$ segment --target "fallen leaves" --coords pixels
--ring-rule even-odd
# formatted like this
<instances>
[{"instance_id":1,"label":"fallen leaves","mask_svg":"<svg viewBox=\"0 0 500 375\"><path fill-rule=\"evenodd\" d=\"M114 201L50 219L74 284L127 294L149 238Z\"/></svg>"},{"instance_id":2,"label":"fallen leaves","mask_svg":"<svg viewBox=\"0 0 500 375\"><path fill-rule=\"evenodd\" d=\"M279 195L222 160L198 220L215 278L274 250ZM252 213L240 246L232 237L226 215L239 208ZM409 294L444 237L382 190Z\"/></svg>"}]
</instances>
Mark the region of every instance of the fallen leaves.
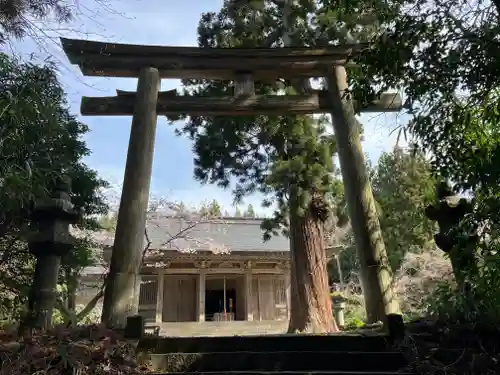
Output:
<instances>
[{"instance_id":1,"label":"fallen leaves","mask_svg":"<svg viewBox=\"0 0 500 375\"><path fill-rule=\"evenodd\" d=\"M102 374L115 375L138 374L150 372L149 367L138 365L135 359L135 349L136 343L124 339L121 333L108 329L101 325L89 325L70 328L58 326L47 332L33 332L30 337L18 337L16 330L6 331L0 331L0 375L59 374L97 375Z\"/></svg>"}]
</instances>

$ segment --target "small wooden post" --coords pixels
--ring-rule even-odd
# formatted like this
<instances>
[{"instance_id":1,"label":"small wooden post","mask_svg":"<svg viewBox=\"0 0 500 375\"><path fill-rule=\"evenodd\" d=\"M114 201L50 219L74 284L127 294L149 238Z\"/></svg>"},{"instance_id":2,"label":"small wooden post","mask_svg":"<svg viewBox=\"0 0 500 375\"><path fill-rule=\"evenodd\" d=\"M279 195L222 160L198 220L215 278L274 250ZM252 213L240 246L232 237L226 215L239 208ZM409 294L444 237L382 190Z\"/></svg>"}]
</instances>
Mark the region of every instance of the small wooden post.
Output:
<instances>
[{"instance_id":1,"label":"small wooden post","mask_svg":"<svg viewBox=\"0 0 500 375\"><path fill-rule=\"evenodd\" d=\"M340 257L341 253L339 253L335 255L336 264L338 272L339 277L340 285L341 292L344 292L345 288L344 281L343 273L341 263Z\"/></svg>"},{"instance_id":2,"label":"small wooden post","mask_svg":"<svg viewBox=\"0 0 500 375\"><path fill-rule=\"evenodd\" d=\"M252 74L248 73L242 73L238 74L234 82L234 97L246 97L255 95L255 86Z\"/></svg>"},{"instance_id":3,"label":"small wooden post","mask_svg":"<svg viewBox=\"0 0 500 375\"><path fill-rule=\"evenodd\" d=\"M245 265L244 285L245 293L245 320L249 321L253 321L254 317L253 317L252 294L252 265L251 261L247 261Z\"/></svg>"},{"instance_id":4,"label":"small wooden post","mask_svg":"<svg viewBox=\"0 0 500 375\"><path fill-rule=\"evenodd\" d=\"M158 272L157 287L157 298L156 315L155 322L158 324L162 323L163 317L163 300L164 288L165 276L165 272L163 269Z\"/></svg>"},{"instance_id":5,"label":"small wooden post","mask_svg":"<svg viewBox=\"0 0 500 375\"><path fill-rule=\"evenodd\" d=\"M145 332L145 320L143 316L137 315L132 316L128 316L126 319L126 324L125 328L124 333L125 338L130 339L136 339L136 340L140 339L144 336Z\"/></svg>"},{"instance_id":6,"label":"small wooden post","mask_svg":"<svg viewBox=\"0 0 500 375\"><path fill-rule=\"evenodd\" d=\"M198 298L197 302L198 308L197 320L200 322L205 322L205 305L206 283L206 271L204 268L200 268L199 274L198 285Z\"/></svg>"},{"instance_id":7,"label":"small wooden post","mask_svg":"<svg viewBox=\"0 0 500 375\"><path fill-rule=\"evenodd\" d=\"M347 299L344 297L340 295L335 295L332 297L332 301L334 313L337 325L340 329L343 329L345 325L344 311L346 306Z\"/></svg>"},{"instance_id":8,"label":"small wooden post","mask_svg":"<svg viewBox=\"0 0 500 375\"><path fill-rule=\"evenodd\" d=\"M290 319L291 309L291 267L287 266L285 270L285 279L284 277L285 283L286 304L287 308L287 318Z\"/></svg>"},{"instance_id":9,"label":"small wooden post","mask_svg":"<svg viewBox=\"0 0 500 375\"><path fill-rule=\"evenodd\" d=\"M223 302L224 320L226 321L227 319L227 314L226 297L227 299L226 292L226 278L227 277L223 276L223 297L224 301Z\"/></svg>"},{"instance_id":10,"label":"small wooden post","mask_svg":"<svg viewBox=\"0 0 500 375\"><path fill-rule=\"evenodd\" d=\"M390 339L394 341L400 341L404 339L406 330L404 322L402 315L398 314L388 314L387 319L387 331Z\"/></svg>"},{"instance_id":11,"label":"small wooden post","mask_svg":"<svg viewBox=\"0 0 500 375\"><path fill-rule=\"evenodd\" d=\"M157 104L160 85L160 77L157 68L148 67L141 69L139 77L127 157L124 180L108 280L105 291L102 321L110 327L124 328L127 316L136 315L138 310L137 294L134 289L139 286L136 282L140 267L139 263L141 259L145 238L146 214L148 203L153 160L157 117Z\"/></svg>"}]
</instances>

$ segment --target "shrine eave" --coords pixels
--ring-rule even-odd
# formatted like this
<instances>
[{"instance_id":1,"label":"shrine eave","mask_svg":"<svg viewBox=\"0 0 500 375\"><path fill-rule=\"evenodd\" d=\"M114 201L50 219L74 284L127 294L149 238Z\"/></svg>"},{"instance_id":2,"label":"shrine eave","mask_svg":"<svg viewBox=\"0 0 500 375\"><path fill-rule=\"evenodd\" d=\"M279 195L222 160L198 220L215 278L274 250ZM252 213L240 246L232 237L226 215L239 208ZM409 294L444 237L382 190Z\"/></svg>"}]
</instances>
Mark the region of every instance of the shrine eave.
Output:
<instances>
[{"instance_id":1,"label":"shrine eave","mask_svg":"<svg viewBox=\"0 0 500 375\"><path fill-rule=\"evenodd\" d=\"M327 69L334 65L344 65L354 56L368 48L368 44L360 44L344 46L332 46L320 48L291 47L269 48L211 48L189 47L157 46L123 44L61 38L61 42L63 49L71 63L79 66L85 76L137 77L141 68L150 66L158 69L162 78L233 80L240 72L251 72L255 81L267 81L281 78L304 77L322 77Z\"/></svg>"},{"instance_id":2,"label":"shrine eave","mask_svg":"<svg viewBox=\"0 0 500 375\"><path fill-rule=\"evenodd\" d=\"M216 253L209 251L202 250L192 253L185 253L173 250L163 250L162 254L152 255L147 258L148 261L161 259L190 260L222 260L233 259L237 260L242 259L257 258L288 259L290 256L289 251L275 251L269 250L265 251L259 250L236 250L225 253Z\"/></svg>"}]
</instances>

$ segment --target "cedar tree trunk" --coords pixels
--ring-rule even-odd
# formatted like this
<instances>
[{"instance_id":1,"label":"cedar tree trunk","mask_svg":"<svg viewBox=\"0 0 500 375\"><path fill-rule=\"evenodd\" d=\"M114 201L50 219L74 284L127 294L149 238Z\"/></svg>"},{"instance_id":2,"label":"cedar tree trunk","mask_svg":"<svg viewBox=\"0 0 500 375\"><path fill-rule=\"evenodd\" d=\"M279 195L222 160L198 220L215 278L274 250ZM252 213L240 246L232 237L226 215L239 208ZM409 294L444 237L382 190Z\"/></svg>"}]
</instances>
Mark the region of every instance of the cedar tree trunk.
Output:
<instances>
[{"instance_id":1,"label":"cedar tree trunk","mask_svg":"<svg viewBox=\"0 0 500 375\"><path fill-rule=\"evenodd\" d=\"M318 213L314 203L319 199L314 200L303 216L299 216L292 211L290 218L290 241L292 258L291 263L291 299L290 303L291 307L288 332L328 333L338 331L333 315L328 281L326 251L323 233L324 217Z\"/></svg>"}]
</instances>

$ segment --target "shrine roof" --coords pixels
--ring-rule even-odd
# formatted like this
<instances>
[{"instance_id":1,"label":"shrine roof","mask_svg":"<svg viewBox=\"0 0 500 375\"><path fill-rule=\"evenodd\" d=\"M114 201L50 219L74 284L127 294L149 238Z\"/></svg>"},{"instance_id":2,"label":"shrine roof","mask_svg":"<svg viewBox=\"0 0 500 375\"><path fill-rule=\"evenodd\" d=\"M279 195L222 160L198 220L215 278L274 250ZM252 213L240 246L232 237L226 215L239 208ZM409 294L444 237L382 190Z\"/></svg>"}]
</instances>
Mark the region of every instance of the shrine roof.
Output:
<instances>
[{"instance_id":1,"label":"shrine roof","mask_svg":"<svg viewBox=\"0 0 500 375\"><path fill-rule=\"evenodd\" d=\"M155 214L150 214L147 221L147 233L148 239L144 241L144 247L150 241L150 249L159 250L176 250L182 253L197 251L211 251L215 253L246 252L289 252L289 239L283 235L273 236L269 241L263 242L263 232L260 226L263 219L245 218L224 218L208 220L192 220L178 216L166 216ZM94 235L96 240L105 246L113 246L114 233L101 232Z\"/></svg>"},{"instance_id":2,"label":"shrine roof","mask_svg":"<svg viewBox=\"0 0 500 375\"><path fill-rule=\"evenodd\" d=\"M157 249L174 250L178 249L185 251L191 249L202 251L206 250L216 252L280 252L289 251L289 239L282 235L272 236L269 241L263 242L263 232L260 226L264 219L244 218L225 218L201 221L191 221L178 216L157 216L151 215L148 220L147 227L151 248ZM183 232L178 238L170 241L171 236Z\"/></svg>"}]
</instances>

